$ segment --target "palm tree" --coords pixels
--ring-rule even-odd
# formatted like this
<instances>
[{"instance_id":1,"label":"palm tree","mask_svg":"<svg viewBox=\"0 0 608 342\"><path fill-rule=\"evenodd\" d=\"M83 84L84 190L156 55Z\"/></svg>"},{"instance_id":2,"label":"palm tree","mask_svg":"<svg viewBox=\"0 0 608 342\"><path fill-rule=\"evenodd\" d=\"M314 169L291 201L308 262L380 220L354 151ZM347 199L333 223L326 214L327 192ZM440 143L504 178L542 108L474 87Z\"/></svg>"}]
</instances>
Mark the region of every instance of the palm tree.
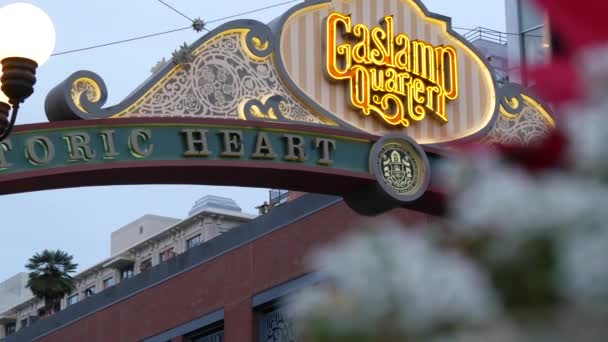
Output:
<instances>
[{"instance_id":1,"label":"palm tree","mask_svg":"<svg viewBox=\"0 0 608 342\"><path fill-rule=\"evenodd\" d=\"M43 314L58 311L61 298L73 291L75 287L74 280L70 274L74 272L79 265L72 263L73 256L61 250L44 250L30 258L26 268L30 271L27 286L36 297L45 301L45 306L43 310Z\"/></svg>"}]
</instances>

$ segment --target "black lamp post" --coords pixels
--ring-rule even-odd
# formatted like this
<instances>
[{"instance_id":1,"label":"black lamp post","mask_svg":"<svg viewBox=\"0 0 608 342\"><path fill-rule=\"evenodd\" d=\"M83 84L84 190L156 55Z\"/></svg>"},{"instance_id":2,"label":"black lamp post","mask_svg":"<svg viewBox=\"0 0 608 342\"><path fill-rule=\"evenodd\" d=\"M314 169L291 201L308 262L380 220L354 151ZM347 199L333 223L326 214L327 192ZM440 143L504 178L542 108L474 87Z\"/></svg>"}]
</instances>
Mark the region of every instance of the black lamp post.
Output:
<instances>
[{"instance_id":1,"label":"black lamp post","mask_svg":"<svg viewBox=\"0 0 608 342\"><path fill-rule=\"evenodd\" d=\"M8 103L0 102L0 141L4 140L10 133L14 126L18 112L19 105L33 93L33 87L36 81L35 73L38 65L35 61L26 58L18 57L10 57L4 59L0 62L2 66L2 76L0 77L1 89L8 99ZM9 113L12 106L12 114Z\"/></svg>"},{"instance_id":2,"label":"black lamp post","mask_svg":"<svg viewBox=\"0 0 608 342\"><path fill-rule=\"evenodd\" d=\"M37 7L26 3L14 3L0 8L0 62L2 69L0 76L0 142L9 136L15 124L20 105L33 93L36 80L36 69L49 58L55 44L55 33L53 23L46 13Z\"/></svg>"}]
</instances>

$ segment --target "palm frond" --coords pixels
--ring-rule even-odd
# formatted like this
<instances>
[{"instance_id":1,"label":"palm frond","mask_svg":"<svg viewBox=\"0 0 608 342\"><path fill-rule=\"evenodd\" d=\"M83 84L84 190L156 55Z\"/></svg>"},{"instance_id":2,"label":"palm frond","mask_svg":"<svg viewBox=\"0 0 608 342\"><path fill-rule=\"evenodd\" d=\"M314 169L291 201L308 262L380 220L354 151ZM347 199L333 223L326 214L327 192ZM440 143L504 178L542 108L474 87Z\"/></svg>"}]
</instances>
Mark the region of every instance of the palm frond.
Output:
<instances>
[{"instance_id":1,"label":"palm frond","mask_svg":"<svg viewBox=\"0 0 608 342\"><path fill-rule=\"evenodd\" d=\"M44 300L49 303L59 300L65 295L73 291L75 287L74 280L70 274L74 272L78 265L73 262L73 256L64 251L58 250L46 250L37 253L29 259L25 267L30 270L27 285L35 296Z\"/></svg>"}]
</instances>

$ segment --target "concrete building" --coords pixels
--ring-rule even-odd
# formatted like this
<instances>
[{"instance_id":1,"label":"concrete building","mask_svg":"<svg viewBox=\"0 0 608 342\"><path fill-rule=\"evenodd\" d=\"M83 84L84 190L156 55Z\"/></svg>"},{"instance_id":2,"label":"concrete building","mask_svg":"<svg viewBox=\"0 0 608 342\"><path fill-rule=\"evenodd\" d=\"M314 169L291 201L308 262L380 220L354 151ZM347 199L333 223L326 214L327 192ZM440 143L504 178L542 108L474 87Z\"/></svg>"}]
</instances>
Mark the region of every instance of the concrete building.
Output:
<instances>
[{"instance_id":1,"label":"concrete building","mask_svg":"<svg viewBox=\"0 0 608 342\"><path fill-rule=\"evenodd\" d=\"M147 214L123 227L118 229L111 233L110 255L113 256L121 253L127 250L131 247L156 235L161 232L166 228L179 222L179 219Z\"/></svg>"},{"instance_id":2,"label":"concrete building","mask_svg":"<svg viewBox=\"0 0 608 342\"><path fill-rule=\"evenodd\" d=\"M480 27L463 33L463 36L475 46L480 54L484 56L495 72L496 79L499 84L506 82L522 83L526 85L531 85L528 81L523 79L521 72L523 68L547 62L551 53L550 38L546 17L533 4L531 0L505 0L506 26L506 33Z\"/></svg>"},{"instance_id":3,"label":"concrete building","mask_svg":"<svg viewBox=\"0 0 608 342\"><path fill-rule=\"evenodd\" d=\"M494 71L497 82L501 84L510 80L509 74L508 45L507 34L498 31L480 27L479 27L463 34L464 37L472 43L480 54L485 57L488 63Z\"/></svg>"},{"instance_id":4,"label":"concrete building","mask_svg":"<svg viewBox=\"0 0 608 342\"><path fill-rule=\"evenodd\" d=\"M7 312L8 310L28 301L32 299L33 296L30 290L26 288L26 286L28 279L28 273L22 272L0 283L0 326L2 327L0 330L0 338L4 335L12 333L16 331L17 325L16 317Z\"/></svg>"},{"instance_id":5,"label":"concrete building","mask_svg":"<svg viewBox=\"0 0 608 342\"><path fill-rule=\"evenodd\" d=\"M75 276L76 289L61 301L62 310L116 285L123 281L148 270L204 242L212 239L254 218L256 216L244 213L232 199L215 196L206 196L196 201L187 218L183 220L155 215L146 215L112 232L111 237L110 257L82 271ZM0 284L0 340L26 327L38 319L40 310L44 305L43 301L36 299L26 287L27 273L21 273Z\"/></svg>"},{"instance_id":6,"label":"concrete building","mask_svg":"<svg viewBox=\"0 0 608 342\"><path fill-rule=\"evenodd\" d=\"M22 272L6 280L0 284L0 312L2 312L11 307L12 307L29 299L33 296L30 290L26 288L26 286L28 279L28 273Z\"/></svg>"},{"instance_id":7,"label":"concrete building","mask_svg":"<svg viewBox=\"0 0 608 342\"><path fill-rule=\"evenodd\" d=\"M508 47L509 77L512 82L522 83L529 85L521 76L521 68L546 62L550 54L550 39L549 37L546 17L533 4L531 0L505 0L506 20L506 26L508 34Z\"/></svg>"}]
</instances>

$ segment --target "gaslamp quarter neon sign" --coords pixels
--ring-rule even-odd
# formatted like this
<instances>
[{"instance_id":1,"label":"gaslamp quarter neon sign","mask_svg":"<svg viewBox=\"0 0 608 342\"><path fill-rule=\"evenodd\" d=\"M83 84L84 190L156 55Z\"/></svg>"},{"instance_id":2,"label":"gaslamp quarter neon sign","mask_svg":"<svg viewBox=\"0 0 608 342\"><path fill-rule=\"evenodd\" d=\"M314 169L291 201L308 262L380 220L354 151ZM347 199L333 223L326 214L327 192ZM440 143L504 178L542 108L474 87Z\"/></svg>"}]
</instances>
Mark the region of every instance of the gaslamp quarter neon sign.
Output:
<instances>
[{"instance_id":1,"label":"gaslamp quarter neon sign","mask_svg":"<svg viewBox=\"0 0 608 342\"><path fill-rule=\"evenodd\" d=\"M408 127L413 123L429 117L437 118L443 123L447 123L449 118L446 108L446 101L457 99L459 95L458 82L458 59L456 49L451 46L434 46L424 41L414 40L404 33L395 34L394 16L385 16L381 22L381 26L371 28L363 24L353 25L350 15L334 12L327 17L326 24L325 70L328 77L333 81L345 80L349 82L351 104L362 111L364 115L376 115L388 125Z\"/></svg>"}]
</instances>

